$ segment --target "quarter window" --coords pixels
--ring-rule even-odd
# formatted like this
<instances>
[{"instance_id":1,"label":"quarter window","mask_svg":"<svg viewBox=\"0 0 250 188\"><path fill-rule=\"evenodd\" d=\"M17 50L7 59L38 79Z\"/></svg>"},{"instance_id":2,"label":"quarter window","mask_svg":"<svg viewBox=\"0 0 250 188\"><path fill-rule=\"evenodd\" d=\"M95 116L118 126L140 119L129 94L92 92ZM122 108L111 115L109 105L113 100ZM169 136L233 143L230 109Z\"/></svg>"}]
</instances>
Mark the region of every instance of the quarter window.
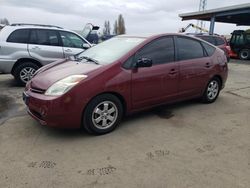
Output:
<instances>
[{"instance_id":1,"label":"quarter window","mask_svg":"<svg viewBox=\"0 0 250 188\"><path fill-rule=\"evenodd\" d=\"M208 55L208 56L212 56L214 54L215 50L216 49L212 46L206 43L202 42L202 44L204 47Z\"/></svg>"},{"instance_id":2,"label":"quarter window","mask_svg":"<svg viewBox=\"0 0 250 188\"><path fill-rule=\"evenodd\" d=\"M217 46L225 44L225 41L221 38L217 37L215 38L216 40Z\"/></svg>"},{"instance_id":3,"label":"quarter window","mask_svg":"<svg viewBox=\"0 0 250 188\"><path fill-rule=\"evenodd\" d=\"M204 52L203 48L200 43L200 42L195 40L182 37L177 37L178 51L178 60L186 60L191 59L200 58L204 57Z\"/></svg>"},{"instance_id":4,"label":"quarter window","mask_svg":"<svg viewBox=\"0 0 250 188\"><path fill-rule=\"evenodd\" d=\"M172 37L166 37L158 39L157 39L154 41L145 46L142 50L140 50L136 56L136 60L140 59L141 58L148 58L152 60L153 62L153 64L161 64L171 62L173 62L175 58L174 42Z\"/></svg>"},{"instance_id":5,"label":"quarter window","mask_svg":"<svg viewBox=\"0 0 250 188\"><path fill-rule=\"evenodd\" d=\"M29 29L18 29L20 30L15 30L15 31L11 33L7 40L7 42L18 43L28 43L29 33Z\"/></svg>"},{"instance_id":6,"label":"quarter window","mask_svg":"<svg viewBox=\"0 0 250 188\"><path fill-rule=\"evenodd\" d=\"M83 48L83 44L86 43L85 41L75 34L68 32L60 32L61 37L63 44L64 47L77 48Z\"/></svg>"}]
</instances>

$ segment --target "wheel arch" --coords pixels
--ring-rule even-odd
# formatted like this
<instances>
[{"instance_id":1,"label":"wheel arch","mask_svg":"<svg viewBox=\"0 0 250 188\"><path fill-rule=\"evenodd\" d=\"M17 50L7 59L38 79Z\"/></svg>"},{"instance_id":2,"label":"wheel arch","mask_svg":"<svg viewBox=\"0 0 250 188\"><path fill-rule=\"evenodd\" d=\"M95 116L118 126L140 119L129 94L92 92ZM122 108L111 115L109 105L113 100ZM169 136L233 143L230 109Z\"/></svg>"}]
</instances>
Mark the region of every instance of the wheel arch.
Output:
<instances>
[{"instance_id":1,"label":"wheel arch","mask_svg":"<svg viewBox=\"0 0 250 188\"><path fill-rule=\"evenodd\" d=\"M124 96L123 97L120 93L112 91L105 91L107 92L103 92L96 95L90 99L86 105L86 106L96 97L101 95L108 94L112 95L116 97L121 101L123 109L123 115L125 115L127 111L127 103ZM85 111L85 110L86 109L82 110Z\"/></svg>"},{"instance_id":2,"label":"wheel arch","mask_svg":"<svg viewBox=\"0 0 250 188\"><path fill-rule=\"evenodd\" d=\"M39 61L29 58L22 58L17 60L12 68L11 73L13 76L14 72L14 71L21 63L26 62L31 62L35 64L40 67L42 67L42 65Z\"/></svg>"},{"instance_id":3,"label":"wheel arch","mask_svg":"<svg viewBox=\"0 0 250 188\"><path fill-rule=\"evenodd\" d=\"M220 89L221 89L223 82L222 77L219 75L215 75L210 79L216 78L220 81L219 85L220 83Z\"/></svg>"}]
</instances>

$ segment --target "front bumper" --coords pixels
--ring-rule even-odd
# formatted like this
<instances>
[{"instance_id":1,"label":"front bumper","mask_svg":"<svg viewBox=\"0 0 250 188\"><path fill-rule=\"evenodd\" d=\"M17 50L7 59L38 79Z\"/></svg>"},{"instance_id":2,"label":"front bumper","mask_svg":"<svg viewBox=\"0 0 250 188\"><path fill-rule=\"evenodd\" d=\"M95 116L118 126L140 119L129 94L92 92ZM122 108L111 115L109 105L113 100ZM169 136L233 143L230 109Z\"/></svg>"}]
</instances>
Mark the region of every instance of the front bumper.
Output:
<instances>
[{"instance_id":1,"label":"front bumper","mask_svg":"<svg viewBox=\"0 0 250 188\"><path fill-rule=\"evenodd\" d=\"M72 96L68 95L58 97L46 96L43 94L34 93L29 90L23 92L23 99L25 103L27 106L27 110L28 114L36 120L42 125L47 126L59 128L80 128L81 126L82 113L84 106L82 106L82 104L77 103L75 99Z\"/></svg>"}]
</instances>

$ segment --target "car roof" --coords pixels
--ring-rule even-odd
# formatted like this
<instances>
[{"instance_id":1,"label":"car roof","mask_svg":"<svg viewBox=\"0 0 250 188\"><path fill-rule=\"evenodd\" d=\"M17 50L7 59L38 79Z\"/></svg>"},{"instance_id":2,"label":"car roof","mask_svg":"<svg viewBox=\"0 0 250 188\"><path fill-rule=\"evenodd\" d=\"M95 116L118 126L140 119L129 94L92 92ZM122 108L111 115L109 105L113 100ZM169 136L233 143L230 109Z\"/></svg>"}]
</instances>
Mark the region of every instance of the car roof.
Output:
<instances>
[{"instance_id":1,"label":"car roof","mask_svg":"<svg viewBox=\"0 0 250 188\"><path fill-rule=\"evenodd\" d=\"M53 30L66 31L74 33L78 35L80 35L71 30L65 29L61 27L52 25L32 24L12 24L10 25L6 25L5 28L10 28L8 29L15 31L13 30L20 29L48 29Z\"/></svg>"},{"instance_id":2,"label":"car roof","mask_svg":"<svg viewBox=\"0 0 250 188\"><path fill-rule=\"evenodd\" d=\"M183 36L193 38L195 37L184 35L186 34L176 33L164 33L156 34L152 34L148 33L150 34L141 34L137 35L139 34L131 35L124 34L122 35L118 35L118 37L133 38L146 38L144 39L156 38L166 36Z\"/></svg>"}]
</instances>

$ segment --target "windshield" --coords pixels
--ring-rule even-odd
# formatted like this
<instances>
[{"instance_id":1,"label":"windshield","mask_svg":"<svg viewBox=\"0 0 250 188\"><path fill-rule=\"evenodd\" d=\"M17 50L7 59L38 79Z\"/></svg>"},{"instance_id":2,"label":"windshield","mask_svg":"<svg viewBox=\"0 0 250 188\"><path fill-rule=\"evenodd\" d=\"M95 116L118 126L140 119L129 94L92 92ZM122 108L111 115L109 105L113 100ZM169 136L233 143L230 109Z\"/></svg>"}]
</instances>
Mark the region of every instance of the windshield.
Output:
<instances>
[{"instance_id":1,"label":"windshield","mask_svg":"<svg viewBox=\"0 0 250 188\"><path fill-rule=\"evenodd\" d=\"M95 46L94 46L78 55L77 58L81 59L82 57L86 57L91 58L97 61L101 64L108 64L113 62L119 59L120 58L139 44L145 40L145 38L130 38L120 37L116 37L111 39L110 39Z\"/></svg>"}]
</instances>

